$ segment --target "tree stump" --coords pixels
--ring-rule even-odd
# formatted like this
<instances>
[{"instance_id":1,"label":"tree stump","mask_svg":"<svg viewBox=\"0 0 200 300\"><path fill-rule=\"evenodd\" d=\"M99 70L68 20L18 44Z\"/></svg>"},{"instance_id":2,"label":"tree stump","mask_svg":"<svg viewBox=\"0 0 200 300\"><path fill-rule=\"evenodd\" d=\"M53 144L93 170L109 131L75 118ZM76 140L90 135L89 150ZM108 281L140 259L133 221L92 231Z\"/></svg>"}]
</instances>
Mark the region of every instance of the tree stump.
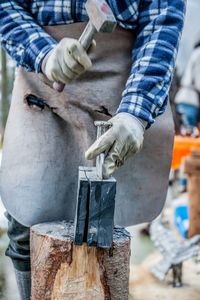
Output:
<instances>
[{"instance_id":1,"label":"tree stump","mask_svg":"<svg viewBox=\"0 0 200 300\"><path fill-rule=\"evenodd\" d=\"M31 228L31 255L32 277L32 300L93 300L128 300L129 280L130 246L130 234L123 228L118 226L114 228L113 245L112 249L106 249L89 247L85 244L81 246L75 246L73 243L74 227L73 223L59 222L45 223L36 225Z\"/></svg>"},{"instance_id":2,"label":"tree stump","mask_svg":"<svg viewBox=\"0 0 200 300\"><path fill-rule=\"evenodd\" d=\"M184 171L188 176L188 186L189 206L189 228L188 237L190 238L194 236L195 235L200 234L200 150L196 149L192 151L191 156L185 159L184 166Z\"/></svg>"}]
</instances>

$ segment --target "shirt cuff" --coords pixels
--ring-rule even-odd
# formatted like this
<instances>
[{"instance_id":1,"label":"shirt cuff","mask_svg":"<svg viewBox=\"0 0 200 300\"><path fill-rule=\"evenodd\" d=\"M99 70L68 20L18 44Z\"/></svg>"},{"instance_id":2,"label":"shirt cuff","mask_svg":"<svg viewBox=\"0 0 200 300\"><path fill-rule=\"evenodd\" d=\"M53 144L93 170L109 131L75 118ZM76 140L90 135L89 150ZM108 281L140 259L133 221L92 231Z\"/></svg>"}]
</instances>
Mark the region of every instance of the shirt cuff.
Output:
<instances>
[{"instance_id":1,"label":"shirt cuff","mask_svg":"<svg viewBox=\"0 0 200 300\"><path fill-rule=\"evenodd\" d=\"M124 112L130 113L130 114L147 122L147 127L145 128L149 128L155 121L155 117L159 114L160 114L160 107L158 107L147 98L143 97L145 96L141 94L135 94L131 95L128 95L122 98L122 100L119 107L117 111L117 113Z\"/></svg>"},{"instance_id":2,"label":"shirt cuff","mask_svg":"<svg viewBox=\"0 0 200 300\"><path fill-rule=\"evenodd\" d=\"M27 48L24 59L22 65L22 66L26 68L27 71L30 71L38 73L41 72L41 67L44 57L59 43L51 37L50 36L46 36L44 37L40 37L30 42L29 46Z\"/></svg>"}]
</instances>

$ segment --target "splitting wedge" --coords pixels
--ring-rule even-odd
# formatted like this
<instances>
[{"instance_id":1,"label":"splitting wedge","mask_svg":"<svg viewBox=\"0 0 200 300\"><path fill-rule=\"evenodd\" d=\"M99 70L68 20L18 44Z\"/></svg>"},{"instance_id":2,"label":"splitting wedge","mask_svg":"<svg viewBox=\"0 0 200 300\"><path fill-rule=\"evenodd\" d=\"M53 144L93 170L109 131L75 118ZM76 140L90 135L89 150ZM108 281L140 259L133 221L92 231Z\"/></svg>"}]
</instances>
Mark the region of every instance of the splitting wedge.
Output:
<instances>
[{"instance_id":1,"label":"splitting wedge","mask_svg":"<svg viewBox=\"0 0 200 300\"><path fill-rule=\"evenodd\" d=\"M116 188L116 181L112 176L108 179L103 178L102 167L104 160L104 155L103 153L96 157L96 167L79 167L78 185L75 224L75 228L74 245L81 245L86 242L89 246L93 246L103 248L110 248L112 245L113 235L114 215ZM97 127L97 138L103 134L111 125L111 123L102 121L98 121L94 123Z\"/></svg>"}]
</instances>

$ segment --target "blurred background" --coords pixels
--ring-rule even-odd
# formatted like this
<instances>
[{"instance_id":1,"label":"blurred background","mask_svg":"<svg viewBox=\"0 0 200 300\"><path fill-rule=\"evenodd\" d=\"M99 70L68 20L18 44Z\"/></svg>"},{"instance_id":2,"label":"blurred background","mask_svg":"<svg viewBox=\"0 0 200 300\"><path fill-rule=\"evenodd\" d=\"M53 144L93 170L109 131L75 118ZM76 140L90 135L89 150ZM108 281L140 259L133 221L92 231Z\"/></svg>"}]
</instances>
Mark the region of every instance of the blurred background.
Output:
<instances>
[{"instance_id":1,"label":"blurred background","mask_svg":"<svg viewBox=\"0 0 200 300\"><path fill-rule=\"evenodd\" d=\"M199 244L200 226L200 139L199 135L200 127L200 0L188 0L185 26L180 45L174 77L170 93L170 99L175 125L175 134L173 157L171 168L166 205L161 215L153 224L145 224L127 228L132 235L132 247L130 278L130 299L141 300L167 299L175 300L182 296L182 300L200 300L200 248ZM0 200L0 300L19 300L11 262L4 255L8 240L6 234L7 223L4 214L4 208ZM0 49L0 160L1 160L4 132L10 104L15 72L15 64L6 54L3 49Z\"/></svg>"}]
</instances>

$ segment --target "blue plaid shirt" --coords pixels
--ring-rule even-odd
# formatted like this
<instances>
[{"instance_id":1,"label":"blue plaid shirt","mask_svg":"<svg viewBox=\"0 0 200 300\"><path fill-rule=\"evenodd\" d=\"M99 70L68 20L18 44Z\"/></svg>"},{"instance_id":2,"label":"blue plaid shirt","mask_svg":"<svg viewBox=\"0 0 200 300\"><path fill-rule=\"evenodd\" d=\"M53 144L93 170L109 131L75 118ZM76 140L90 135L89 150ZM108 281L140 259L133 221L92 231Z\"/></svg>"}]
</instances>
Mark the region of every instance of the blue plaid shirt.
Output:
<instances>
[{"instance_id":1,"label":"blue plaid shirt","mask_svg":"<svg viewBox=\"0 0 200 300\"><path fill-rule=\"evenodd\" d=\"M107 0L120 26L126 29L134 30L138 36L132 52L132 66L130 75L122 95L122 100L117 112L128 112L147 121L150 126L154 121L155 117L163 113L166 107L168 97L168 93L171 81L179 42L183 26L185 7L185 0ZM57 43L54 39L47 34L41 27L43 25L67 24L80 21L87 21L88 19L85 8L85 0L0 0L0 40L1 44L18 64L24 67L29 71L40 72L42 59Z\"/></svg>"}]
</instances>

